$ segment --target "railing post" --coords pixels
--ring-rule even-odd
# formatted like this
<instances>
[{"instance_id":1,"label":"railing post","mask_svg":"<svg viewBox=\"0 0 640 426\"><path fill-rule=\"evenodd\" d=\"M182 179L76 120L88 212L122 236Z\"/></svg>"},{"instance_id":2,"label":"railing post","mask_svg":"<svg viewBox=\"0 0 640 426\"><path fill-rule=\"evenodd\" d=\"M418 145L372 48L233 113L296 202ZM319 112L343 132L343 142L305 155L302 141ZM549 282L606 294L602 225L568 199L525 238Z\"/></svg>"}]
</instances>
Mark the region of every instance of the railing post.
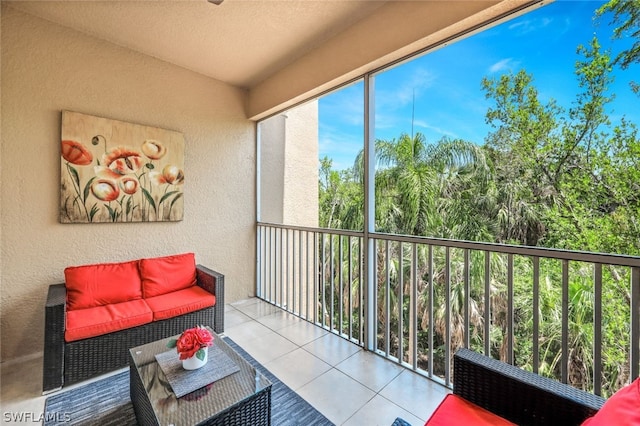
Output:
<instances>
[{"instance_id":1,"label":"railing post","mask_svg":"<svg viewBox=\"0 0 640 426\"><path fill-rule=\"evenodd\" d=\"M491 287L490 266L491 254L489 251L485 251L484 279L484 345L485 355L491 357L491 342L490 338L491 316L490 308L491 310Z\"/></svg>"},{"instance_id":2,"label":"railing post","mask_svg":"<svg viewBox=\"0 0 640 426\"><path fill-rule=\"evenodd\" d=\"M561 308L562 312L561 323L561 382L566 384L568 381L569 339L569 280L568 276L569 270L569 260L562 260L562 304Z\"/></svg>"},{"instance_id":3,"label":"railing post","mask_svg":"<svg viewBox=\"0 0 640 426\"><path fill-rule=\"evenodd\" d=\"M540 299L539 295L540 289L539 281L540 273L540 260L538 256L532 257L533 273L533 335L532 339L533 361L533 372L537 374L539 370L539 336L540 310L539 303Z\"/></svg>"},{"instance_id":4,"label":"railing post","mask_svg":"<svg viewBox=\"0 0 640 426\"><path fill-rule=\"evenodd\" d=\"M514 364L514 302L514 280L513 276L514 272L514 263L513 254L508 254L507 257L508 264L507 271L507 317L507 345L506 362L510 364Z\"/></svg>"},{"instance_id":5,"label":"railing post","mask_svg":"<svg viewBox=\"0 0 640 426\"><path fill-rule=\"evenodd\" d=\"M364 259L365 265L364 269L365 301L365 348L371 351L375 349L376 305L375 291L376 287L374 266L376 254L374 242L369 235L375 231L375 148L374 126L372 115L375 110L374 91L374 78L369 74L365 74L364 81L364 186L364 242L365 252Z\"/></svg>"},{"instance_id":6,"label":"railing post","mask_svg":"<svg viewBox=\"0 0 640 426\"><path fill-rule=\"evenodd\" d=\"M640 375L640 267L631 267L631 311L630 356L630 370L631 380L633 380Z\"/></svg>"},{"instance_id":7,"label":"railing post","mask_svg":"<svg viewBox=\"0 0 640 426\"><path fill-rule=\"evenodd\" d=\"M594 266L594 310L593 329L594 337L593 358L594 362L593 369L593 392L597 395L601 395L602 371L601 365L602 359L602 264L596 263Z\"/></svg>"}]
</instances>

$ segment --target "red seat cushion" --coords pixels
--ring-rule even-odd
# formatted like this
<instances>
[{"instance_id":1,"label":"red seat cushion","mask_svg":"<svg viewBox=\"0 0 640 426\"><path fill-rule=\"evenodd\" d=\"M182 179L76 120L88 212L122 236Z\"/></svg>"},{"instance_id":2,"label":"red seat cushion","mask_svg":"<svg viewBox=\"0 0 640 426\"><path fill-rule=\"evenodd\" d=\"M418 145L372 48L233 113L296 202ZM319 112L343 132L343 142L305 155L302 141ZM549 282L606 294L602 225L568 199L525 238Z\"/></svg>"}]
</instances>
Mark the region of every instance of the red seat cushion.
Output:
<instances>
[{"instance_id":1,"label":"red seat cushion","mask_svg":"<svg viewBox=\"0 0 640 426\"><path fill-rule=\"evenodd\" d=\"M193 286L188 288L167 294L145 299L150 308L153 313L153 321L170 318L216 305L215 304L215 296L202 288L198 286Z\"/></svg>"},{"instance_id":2,"label":"red seat cushion","mask_svg":"<svg viewBox=\"0 0 640 426\"><path fill-rule=\"evenodd\" d=\"M484 425L491 426L499 426L516 425L454 394L448 394L424 425L433 426L470 426L468 425L480 426Z\"/></svg>"},{"instance_id":3,"label":"red seat cushion","mask_svg":"<svg viewBox=\"0 0 640 426\"><path fill-rule=\"evenodd\" d=\"M151 310L143 299L140 299L131 301L90 308L67 311L66 318L65 341L69 342L97 336L145 324L151 322L153 317Z\"/></svg>"},{"instance_id":4,"label":"red seat cushion","mask_svg":"<svg viewBox=\"0 0 640 426\"><path fill-rule=\"evenodd\" d=\"M187 288L196 284L196 273L195 256L192 252L183 254L154 258L140 260L140 272L144 298L149 298L169 293Z\"/></svg>"},{"instance_id":5,"label":"red seat cushion","mask_svg":"<svg viewBox=\"0 0 640 426\"><path fill-rule=\"evenodd\" d=\"M593 416L585 420L582 424L584 426L604 426L615 425L636 426L640 425L640 378L637 378L635 381L621 389L609 398L597 413Z\"/></svg>"},{"instance_id":6,"label":"red seat cushion","mask_svg":"<svg viewBox=\"0 0 640 426\"><path fill-rule=\"evenodd\" d=\"M129 261L131 262L109 263L68 267L64 270L65 276L65 284L67 292L67 307L69 311L125 302L142 298L142 290L138 267L138 261Z\"/></svg>"}]
</instances>

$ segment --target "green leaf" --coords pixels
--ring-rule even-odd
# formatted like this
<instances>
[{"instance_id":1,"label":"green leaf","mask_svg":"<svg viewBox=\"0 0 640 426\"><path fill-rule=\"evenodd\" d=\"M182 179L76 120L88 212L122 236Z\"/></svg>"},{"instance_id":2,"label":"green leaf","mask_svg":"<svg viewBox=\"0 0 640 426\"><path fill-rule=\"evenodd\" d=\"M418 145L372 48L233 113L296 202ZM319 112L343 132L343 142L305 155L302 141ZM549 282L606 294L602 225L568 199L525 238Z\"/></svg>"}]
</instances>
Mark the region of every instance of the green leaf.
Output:
<instances>
[{"instance_id":1,"label":"green leaf","mask_svg":"<svg viewBox=\"0 0 640 426\"><path fill-rule=\"evenodd\" d=\"M97 208L97 203L95 203L92 207L89 214L90 221L92 222L95 215L99 210L98 206Z\"/></svg>"},{"instance_id":2,"label":"green leaf","mask_svg":"<svg viewBox=\"0 0 640 426\"><path fill-rule=\"evenodd\" d=\"M175 348L177 344L177 339L172 339L167 343L167 347L170 348Z\"/></svg>"},{"instance_id":3,"label":"green leaf","mask_svg":"<svg viewBox=\"0 0 640 426\"><path fill-rule=\"evenodd\" d=\"M199 360L203 361L205 357L205 350L203 347L196 352L196 356Z\"/></svg>"},{"instance_id":4,"label":"green leaf","mask_svg":"<svg viewBox=\"0 0 640 426\"><path fill-rule=\"evenodd\" d=\"M106 204L104 204L107 209L108 209L110 217L113 223L114 221L115 223L117 216L116 211L110 206Z\"/></svg>"},{"instance_id":5,"label":"green leaf","mask_svg":"<svg viewBox=\"0 0 640 426\"><path fill-rule=\"evenodd\" d=\"M172 201L170 205L170 208L172 208L176 201L182 197L183 195L183 194L181 191Z\"/></svg>"},{"instance_id":6,"label":"green leaf","mask_svg":"<svg viewBox=\"0 0 640 426\"><path fill-rule=\"evenodd\" d=\"M81 187L80 186L79 181L80 183L79 175L76 169L70 165L68 163L68 169L74 181L77 188Z\"/></svg>"},{"instance_id":7,"label":"green leaf","mask_svg":"<svg viewBox=\"0 0 640 426\"><path fill-rule=\"evenodd\" d=\"M93 182L97 177L96 175L89 180L85 186L83 193L83 200L86 201L90 190L91 185Z\"/></svg>"},{"instance_id":8,"label":"green leaf","mask_svg":"<svg viewBox=\"0 0 640 426\"><path fill-rule=\"evenodd\" d=\"M155 167L152 163L148 163L144 166L146 166L146 168L150 169L150 170L155 168Z\"/></svg>"},{"instance_id":9,"label":"green leaf","mask_svg":"<svg viewBox=\"0 0 640 426\"><path fill-rule=\"evenodd\" d=\"M143 188L141 188L144 195L147 200L151 206L154 210L154 212L157 212L156 205L154 200L150 193L149 193L147 189Z\"/></svg>"},{"instance_id":10,"label":"green leaf","mask_svg":"<svg viewBox=\"0 0 640 426\"><path fill-rule=\"evenodd\" d=\"M178 193L180 191L174 190L176 191L171 191L167 193L160 199L159 204L161 204L168 198L174 194Z\"/></svg>"}]
</instances>

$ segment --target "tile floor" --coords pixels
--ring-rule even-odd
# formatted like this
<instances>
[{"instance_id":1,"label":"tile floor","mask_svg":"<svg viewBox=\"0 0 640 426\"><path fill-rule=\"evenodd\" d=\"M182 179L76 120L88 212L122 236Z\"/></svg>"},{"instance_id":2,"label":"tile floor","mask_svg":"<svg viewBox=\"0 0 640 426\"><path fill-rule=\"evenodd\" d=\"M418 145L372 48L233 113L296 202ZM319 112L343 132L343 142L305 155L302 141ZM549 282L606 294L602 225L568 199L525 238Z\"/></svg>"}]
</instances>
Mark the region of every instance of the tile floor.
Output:
<instances>
[{"instance_id":1,"label":"tile floor","mask_svg":"<svg viewBox=\"0 0 640 426\"><path fill-rule=\"evenodd\" d=\"M378 425L385 426L390 425L396 417L402 417L414 426L422 425L449 391L440 385L369 352L341 338L258 299L252 298L225 305L225 333L274 374L337 425ZM30 413L36 418L42 413L46 397L40 395L41 389L42 359L38 356L2 364L0 405L3 425L9 418L7 413Z\"/></svg>"}]
</instances>

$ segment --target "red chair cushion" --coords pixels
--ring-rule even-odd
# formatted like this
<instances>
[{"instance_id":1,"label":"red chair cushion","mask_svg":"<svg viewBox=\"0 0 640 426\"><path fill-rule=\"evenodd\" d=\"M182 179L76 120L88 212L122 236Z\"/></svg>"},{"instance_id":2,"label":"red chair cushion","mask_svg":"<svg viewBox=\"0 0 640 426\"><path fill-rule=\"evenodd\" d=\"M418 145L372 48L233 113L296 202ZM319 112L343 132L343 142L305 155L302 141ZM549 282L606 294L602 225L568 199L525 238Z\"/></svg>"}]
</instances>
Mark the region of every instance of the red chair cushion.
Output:
<instances>
[{"instance_id":1,"label":"red chair cushion","mask_svg":"<svg viewBox=\"0 0 640 426\"><path fill-rule=\"evenodd\" d=\"M196 284L196 273L195 256L193 252L183 254L140 260L140 272L144 298L149 298L169 293L187 288Z\"/></svg>"},{"instance_id":2,"label":"red chair cushion","mask_svg":"<svg viewBox=\"0 0 640 426\"><path fill-rule=\"evenodd\" d=\"M66 318L65 341L69 342L97 336L149 323L152 321L153 315L150 309L143 299L139 299L132 301L112 304L90 308L67 311Z\"/></svg>"},{"instance_id":3,"label":"red chair cushion","mask_svg":"<svg viewBox=\"0 0 640 426\"><path fill-rule=\"evenodd\" d=\"M150 308L153 313L153 321L170 318L216 305L215 304L215 296L202 288L198 286L193 286L188 288L167 294L145 299Z\"/></svg>"},{"instance_id":4,"label":"red chair cushion","mask_svg":"<svg viewBox=\"0 0 640 426\"><path fill-rule=\"evenodd\" d=\"M514 424L454 394L448 394L436 409L432 415L425 424L431 426L470 426L468 425L480 426L484 425L491 426L513 426Z\"/></svg>"},{"instance_id":5,"label":"red chair cushion","mask_svg":"<svg viewBox=\"0 0 640 426\"><path fill-rule=\"evenodd\" d=\"M640 425L640 378L637 378L635 381L621 389L609 398L598 412L593 416L585 420L582 424L584 426L603 426L616 425L635 426Z\"/></svg>"},{"instance_id":6,"label":"red chair cushion","mask_svg":"<svg viewBox=\"0 0 640 426\"><path fill-rule=\"evenodd\" d=\"M140 276L138 270L138 261L129 261L131 262L107 263L68 267L64 270L67 295L67 309L71 311L79 309L84 309L116 303L120 303L142 298L142 290Z\"/></svg>"}]
</instances>

